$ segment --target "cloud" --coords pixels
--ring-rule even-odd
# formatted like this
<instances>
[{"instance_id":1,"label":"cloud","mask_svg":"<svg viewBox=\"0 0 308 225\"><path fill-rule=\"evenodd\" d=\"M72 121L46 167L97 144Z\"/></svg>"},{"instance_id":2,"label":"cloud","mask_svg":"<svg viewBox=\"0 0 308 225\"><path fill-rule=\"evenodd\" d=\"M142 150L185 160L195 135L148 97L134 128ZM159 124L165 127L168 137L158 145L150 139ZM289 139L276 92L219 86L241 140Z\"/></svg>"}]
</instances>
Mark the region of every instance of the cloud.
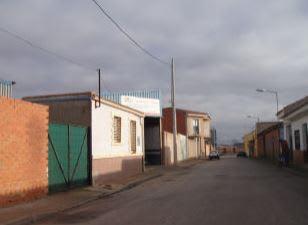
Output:
<instances>
[{"instance_id":1,"label":"cloud","mask_svg":"<svg viewBox=\"0 0 308 225\"><path fill-rule=\"evenodd\" d=\"M246 0L226 0L222 1L204 0L187 1L165 0L150 1L134 0L118 1L106 0L101 2L123 27L144 46L152 52L165 60L175 58L176 66L177 102L180 107L210 112L218 131L220 142L229 142L234 139L241 139L242 135L250 129L254 122L246 118L247 114L257 115L263 120L271 120L275 118L275 105L274 96L255 92L256 88L267 88L279 90L281 107L307 94L308 51L307 38L308 4L303 0L262 0L258 1ZM102 68L103 73L104 87L113 90L141 89L161 88L164 94L164 104L169 105L170 69L154 61L137 49L102 15L91 1L30 0L22 1L12 1L6 0L0 2L0 27L4 27L21 35L37 44L66 56L94 68ZM97 77L96 73L63 61L25 45L0 32L0 77L17 80L18 84L15 88L16 97L48 93L95 90Z\"/></svg>"}]
</instances>

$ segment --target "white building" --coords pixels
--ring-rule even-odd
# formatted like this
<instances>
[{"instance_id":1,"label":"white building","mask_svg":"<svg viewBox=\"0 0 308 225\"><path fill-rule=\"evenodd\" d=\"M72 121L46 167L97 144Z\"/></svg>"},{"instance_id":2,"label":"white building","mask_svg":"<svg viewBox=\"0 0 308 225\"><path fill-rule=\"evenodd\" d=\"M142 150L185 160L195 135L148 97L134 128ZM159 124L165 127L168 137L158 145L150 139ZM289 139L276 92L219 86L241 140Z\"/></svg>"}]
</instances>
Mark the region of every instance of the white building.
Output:
<instances>
[{"instance_id":1,"label":"white building","mask_svg":"<svg viewBox=\"0 0 308 225\"><path fill-rule=\"evenodd\" d=\"M76 93L40 96L28 97L24 98L25 100L44 104L49 106L50 118L50 123L59 124L68 124L81 126L90 128L91 133L90 142L89 153L91 181L94 185L101 184L112 181L116 181L143 172L144 158L144 113L117 103L102 99L99 100L98 96L91 92L84 93Z\"/></svg>"},{"instance_id":2,"label":"white building","mask_svg":"<svg viewBox=\"0 0 308 225\"><path fill-rule=\"evenodd\" d=\"M161 98L161 94L160 90L138 90L140 91L109 92L103 93L103 98L107 99L120 104L124 105L142 112L145 114L144 123L144 129L145 151L145 159L146 165L161 165L163 161L162 147L163 143L162 130L162 115Z\"/></svg>"},{"instance_id":3,"label":"white building","mask_svg":"<svg viewBox=\"0 0 308 225\"><path fill-rule=\"evenodd\" d=\"M295 163L299 164L308 163L308 130L307 126L308 122L308 96L305 97L283 108L278 114L279 119L283 120L284 126L284 137L293 153L291 157Z\"/></svg>"}]
</instances>

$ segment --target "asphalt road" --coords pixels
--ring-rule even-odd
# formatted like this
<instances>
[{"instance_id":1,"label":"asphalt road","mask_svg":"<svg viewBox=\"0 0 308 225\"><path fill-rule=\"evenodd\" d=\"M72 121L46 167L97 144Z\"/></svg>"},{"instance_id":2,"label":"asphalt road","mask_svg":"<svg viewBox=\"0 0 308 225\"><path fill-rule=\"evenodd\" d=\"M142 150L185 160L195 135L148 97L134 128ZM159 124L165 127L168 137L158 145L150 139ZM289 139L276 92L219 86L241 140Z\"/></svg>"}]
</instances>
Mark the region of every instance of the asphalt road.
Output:
<instances>
[{"instance_id":1,"label":"asphalt road","mask_svg":"<svg viewBox=\"0 0 308 225\"><path fill-rule=\"evenodd\" d=\"M217 161L206 162L192 168L179 171L146 183L142 185L116 195L110 198L96 201L83 207L59 214L50 219L39 224L68 224L139 225L157 225L164 224L173 225L191 224L225 225L308 225L308 178L297 176L287 171L265 163L247 159L239 159L232 157L227 157Z\"/></svg>"}]
</instances>

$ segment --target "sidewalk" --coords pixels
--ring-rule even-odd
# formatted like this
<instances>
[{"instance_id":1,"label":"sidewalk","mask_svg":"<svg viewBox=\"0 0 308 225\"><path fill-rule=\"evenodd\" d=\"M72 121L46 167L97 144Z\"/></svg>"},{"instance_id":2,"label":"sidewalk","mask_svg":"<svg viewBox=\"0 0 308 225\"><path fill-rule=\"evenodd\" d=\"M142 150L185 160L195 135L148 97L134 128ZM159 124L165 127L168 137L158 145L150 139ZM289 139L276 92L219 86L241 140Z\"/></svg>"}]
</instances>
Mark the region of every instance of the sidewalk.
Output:
<instances>
[{"instance_id":1,"label":"sidewalk","mask_svg":"<svg viewBox=\"0 0 308 225\"><path fill-rule=\"evenodd\" d=\"M121 181L121 183L115 183L103 186L95 187L88 187L71 190L64 192L53 194L38 200L6 208L0 209L0 225L21 225L30 224L51 216L57 213L81 206L91 202L129 189L148 181L162 176L168 173L190 168L204 161L205 160L190 160L185 162L181 163L174 167L169 167L155 166L147 168L143 174Z\"/></svg>"},{"instance_id":2,"label":"sidewalk","mask_svg":"<svg viewBox=\"0 0 308 225\"><path fill-rule=\"evenodd\" d=\"M84 205L91 202L120 192L129 189L147 181L154 179L161 176L163 171L159 168L144 173L140 175L126 180L121 183L115 183L103 186L95 187L91 187L91 186L83 188L75 189L50 195L47 196L41 199L26 203L21 204L14 206L0 209L0 225L9 225L30 224L32 223L48 217L56 213L60 212Z\"/></svg>"},{"instance_id":3,"label":"sidewalk","mask_svg":"<svg viewBox=\"0 0 308 225\"><path fill-rule=\"evenodd\" d=\"M290 163L288 167L284 167L280 168L279 166L280 169L297 176L304 177L308 177L308 165L295 165L291 163ZM258 160L260 162L264 163L268 165L276 166L278 167L276 162L268 159L257 159L251 158L251 160Z\"/></svg>"}]
</instances>

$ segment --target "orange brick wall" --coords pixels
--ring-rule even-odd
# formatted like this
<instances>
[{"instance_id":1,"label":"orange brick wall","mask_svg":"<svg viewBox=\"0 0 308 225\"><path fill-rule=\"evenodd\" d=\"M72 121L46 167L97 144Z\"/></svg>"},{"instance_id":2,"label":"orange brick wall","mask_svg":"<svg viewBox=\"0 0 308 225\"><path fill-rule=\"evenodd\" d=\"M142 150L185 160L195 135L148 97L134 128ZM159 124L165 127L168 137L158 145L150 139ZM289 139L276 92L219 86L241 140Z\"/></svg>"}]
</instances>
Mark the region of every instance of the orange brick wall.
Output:
<instances>
[{"instance_id":1,"label":"orange brick wall","mask_svg":"<svg viewBox=\"0 0 308 225\"><path fill-rule=\"evenodd\" d=\"M11 99L0 97L0 206L12 204L17 202L30 200L47 194L48 190L48 107L19 100Z\"/></svg>"}]
</instances>

